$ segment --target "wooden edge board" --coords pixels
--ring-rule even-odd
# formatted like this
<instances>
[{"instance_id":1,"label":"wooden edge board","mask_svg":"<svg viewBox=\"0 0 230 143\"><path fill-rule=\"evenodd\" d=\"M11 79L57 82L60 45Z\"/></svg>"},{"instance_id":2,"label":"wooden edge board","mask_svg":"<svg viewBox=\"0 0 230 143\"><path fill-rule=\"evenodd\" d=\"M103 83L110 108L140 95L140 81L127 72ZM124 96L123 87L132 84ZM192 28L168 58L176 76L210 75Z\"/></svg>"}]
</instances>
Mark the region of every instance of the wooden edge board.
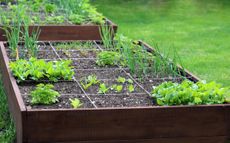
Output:
<instances>
[{"instance_id":1,"label":"wooden edge board","mask_svg":"<svg viewBox=\"0 0 230 143\"><path fill-rule=\"evenodd\" d=\"M68 41L75 40L101 40L100 31L100 29L101 25L95 25L97 24L93 25L33 25L29 26L30 32L40 29L41 31L40 35L39 36L39 40L44 41L53 41L64 40ZM111 20L106 19L106 21L107 25L104 26L108 26L112 27L113 31L113 33L116 33L118 28L118 26L110 21ZM0 41L7 41L7 38L3 35L5 35L5 31L2 29L1 28L3 26L0 26L0 37Z\"/></svg>"},{"instance_id":2,"label":"wooden edge board","mask_svg":"<svg viewBox=\"0 0 230 143\"><path fill-rule=\"evenodd\" d=\"M17 135L17 139L18 143L21 143L22 139L24 135L23 133L24 125L23 120L25 120L26 116L26 108L25 106L21 95L17 84L15 78L14 78L9 70L9 60L7 56L3 42L0 42L0 57L2 57L2 59L0 61L1 71L3 75L2 77L4 82L3 83L5 90L7 94L8 102L11 113L15 122Z\"/></svg>"}]
</instances>

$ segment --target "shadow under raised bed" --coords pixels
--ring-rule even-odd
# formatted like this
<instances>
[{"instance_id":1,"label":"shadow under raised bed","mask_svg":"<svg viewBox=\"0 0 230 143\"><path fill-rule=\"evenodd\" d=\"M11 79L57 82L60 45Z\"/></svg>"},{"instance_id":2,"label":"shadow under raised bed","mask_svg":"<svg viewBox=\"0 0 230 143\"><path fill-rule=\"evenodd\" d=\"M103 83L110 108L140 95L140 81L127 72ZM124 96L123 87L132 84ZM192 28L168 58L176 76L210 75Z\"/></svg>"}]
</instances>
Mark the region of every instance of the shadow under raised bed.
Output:
<instances>
[{"instance_id":1,"label":"shadow under raised bed","mask_svg":"<svg viewBox=\"0 0 230 143\"><path fill-rule=\"evenodd\" d=\"M47 142L70 142L115 143L119 142L168 143L174 142L181 143L193 143L197 142L208 143L225 142L229 137L230 132L229 127L229 104L215 105L185 106L161 107L156 105L154 101L151 97L152 86L156 86L165 81L181 82L184 79L180 76L150 77L141 79L137 76L133 76L128 68L119 66L105 67L101 67L96 64L96 57L97 53L104 50L100 43L93 41L90 48L85 49L79 48L63 50L58 47L58 43L52 42L41 42L39 48L39 58L48 61L56 61L64 59L71 59L75 74L71 81L62 80L54 84L54 89L58 91L61 95L58 103L49 106L39 105L31 105L30 92L35 89L36 82L29 80L18 83L12 75L8 67L10 59L13 62L13 58L9 59L7 55L8 48L6 43L0 43L1 48L0 57L2 59L0 63L3 74L4 83L8 97L11 111L15 117L17 132L17 142L22 143ZM122 91L118 92L110 90L104 94L98 93L98 85L94 85L85 90L81 83L82 78L94 74L99 80L107 85L117 84L117 78L122 77L126 79L131 79L133 82L134 91L130 92L128 89L128 83L124 83ZM84 104L78 109L72 109L69 98L77 98ZM185 70L184 77L196 83L199 79ZM141 41L140 44L144 45L149 51L153 51L151 47ZM37 82L47 83L49 81L43 80Z\"/></svg>"}]
</instances>

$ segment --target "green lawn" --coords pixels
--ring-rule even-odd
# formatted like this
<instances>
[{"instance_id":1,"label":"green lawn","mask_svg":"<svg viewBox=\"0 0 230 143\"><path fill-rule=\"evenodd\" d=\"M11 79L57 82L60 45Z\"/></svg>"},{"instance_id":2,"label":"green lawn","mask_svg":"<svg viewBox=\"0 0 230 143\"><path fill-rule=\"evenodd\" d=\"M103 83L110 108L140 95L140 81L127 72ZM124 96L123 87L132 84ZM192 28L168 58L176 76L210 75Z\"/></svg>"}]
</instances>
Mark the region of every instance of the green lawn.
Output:
<instances>
[{"instance_id":1,"label":"green lawn","mask_svg":"<svg viewBox=\"0 0 230 143\"><path fill-rule=\"evenodd\" d=\"M104 14L107 17L119 25L119 33L122 33L132 38L144 40L152 45L158 43L159 48L166 50L174 48L178 51L184 63L185 67L201 78L209 81L213 80L228 86L230 85L230 0L94 0L93 3L97 6L98 10Z\"/></svg>"}]
</instances>

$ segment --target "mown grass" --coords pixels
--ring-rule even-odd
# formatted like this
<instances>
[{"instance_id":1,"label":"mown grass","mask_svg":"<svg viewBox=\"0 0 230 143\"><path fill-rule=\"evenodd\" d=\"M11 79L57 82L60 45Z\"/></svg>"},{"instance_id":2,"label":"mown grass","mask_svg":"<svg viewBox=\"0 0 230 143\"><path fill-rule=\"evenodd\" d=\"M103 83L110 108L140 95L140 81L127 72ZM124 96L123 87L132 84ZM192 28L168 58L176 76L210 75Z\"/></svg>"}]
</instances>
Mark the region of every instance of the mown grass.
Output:
<instances>
[{"instance_id":1,"label":"mown grass","mask_svg":"<svg viewBox=\"0 0 230 143\"><path fill-rule=\"evenodd\" d=\"M191 71L199 77L208 81L216 81L225 85L230 86L230 35L229 37L230 29L230 0L94 0L92 3L97 6L99 12L102 12L107 17L119 25L119 33L123 33L131 38L143 40L153 45L157 42L162 51L166 51L173 48L177 50L186 68Z\"/></svg>"}]
</instances>

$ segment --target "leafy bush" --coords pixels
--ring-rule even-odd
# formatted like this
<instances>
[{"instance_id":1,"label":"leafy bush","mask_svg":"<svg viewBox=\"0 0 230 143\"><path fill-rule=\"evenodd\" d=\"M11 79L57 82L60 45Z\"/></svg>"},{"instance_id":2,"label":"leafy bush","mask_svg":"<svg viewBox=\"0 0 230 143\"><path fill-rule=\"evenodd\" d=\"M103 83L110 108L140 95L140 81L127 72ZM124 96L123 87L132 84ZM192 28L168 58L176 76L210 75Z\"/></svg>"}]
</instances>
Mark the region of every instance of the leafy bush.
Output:
<instances>
[{"instance_id":1,"label":"leafy bush","mask_svg":"<svg viewBox=\"0 0 230 143\"><path fill-rule=\"evenodd\" d=\"M10 62L10 69L11 69L13 74L17 79L20 83L20 81L29 80L29 79L37 81L43 79L48 79L48 80L56 82L61 79L67 80L71 80L74 74L74 72L71 66L70 65L72 61L70 60L53 61L47 62L43 60L38 60L35 58L30 58L29 61L21 59L14 62Z\"/></svg>"},{"instance_id":2,"label":"leafy bush","mask_svg":"<svg viewBox=\"0 0 230 143\"><path fill-rule=\"evenodd\" d=\"M44 105L52 104L58 102L58 98L60 95L57 91L53 90L54 86L50 84L45 84L47 85L41 84L39 84L34 91L31 92L31 96L32 98L31 103L34 104L46 104Z\"/></svg>"},{"instance_id":3,"label":"leafy bush","mask_svg":"<svg viewBox=\"0 0 230 143\"><path fill-rule=\"evenodd\" d=\"M100 52L97 56L97 59L96 63L100 66L109 66L120 65L124 65L124 63L122 59L122 57L118 52L108 51L102 51L104 52Z\"/></svg>"},{"instance_id":4,"label":"leafy bush","mask_svg":"<svg viewBox=\"0 0 230 143\"><path fill-rule=\"evenodd\" d=\"M218 84L214 82L206 83L207 82L202 82L194 83L190 81L186 80L181 83L181 84L169 82L165 82L160 85L154 89L153 88L152 94L158 105L162 105L160 106L167 105L190 105L211 104L221 104L225 102L229 102L229 98L230 94L227 88L223 88Z\"/></svg>"}]
</instances>

